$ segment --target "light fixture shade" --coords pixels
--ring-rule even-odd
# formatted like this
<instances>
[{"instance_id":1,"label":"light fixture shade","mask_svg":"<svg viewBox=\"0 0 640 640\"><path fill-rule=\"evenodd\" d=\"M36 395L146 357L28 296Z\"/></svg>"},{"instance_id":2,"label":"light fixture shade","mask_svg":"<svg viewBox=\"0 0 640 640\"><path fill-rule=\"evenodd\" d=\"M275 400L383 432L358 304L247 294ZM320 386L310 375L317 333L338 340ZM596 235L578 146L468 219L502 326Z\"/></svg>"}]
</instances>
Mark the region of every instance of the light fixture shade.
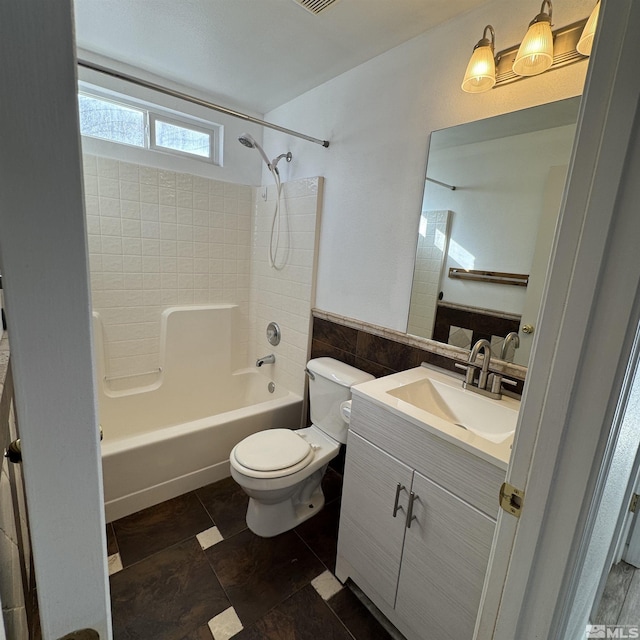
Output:
<instances>
[{"instance_id":1,"label":"light fixture shade","mask_svg":"<svg viewBox=\"0 0 640 640\"><path fill-rule=\"evenodd\" d=\"M553 37L551 29L550 21L544 20L534 21L530 26L520 46L515 60L513 66L513 72L518 75L523 76L531 76L539 74L548 69L553 64Z\"/></svg>"},{"instance_id":2,"label":"light fixture shade","mask_svg":"<svg viewBox=\"0 0 640 640\"><path fill-rule=\"evenodd\" d=\"M468 64L464 78L461 87L463 91L470 93L479 93L490 90L496 83L495 63L493 49L490 44L483 46L479 46L475 48Z\"/></svg>"},{"instance_id":3,"label":"light fixture shade","mask_svg":"<svg viewBox=\"0 0 640 640\"><path fill-rule=\"evenodd\" d=\"M599 15L600 5L599 1L594 8L584 28L581 36L576 47L577 51L582 55L589 56L591 52Z\"/></svg>"}]
</instances>

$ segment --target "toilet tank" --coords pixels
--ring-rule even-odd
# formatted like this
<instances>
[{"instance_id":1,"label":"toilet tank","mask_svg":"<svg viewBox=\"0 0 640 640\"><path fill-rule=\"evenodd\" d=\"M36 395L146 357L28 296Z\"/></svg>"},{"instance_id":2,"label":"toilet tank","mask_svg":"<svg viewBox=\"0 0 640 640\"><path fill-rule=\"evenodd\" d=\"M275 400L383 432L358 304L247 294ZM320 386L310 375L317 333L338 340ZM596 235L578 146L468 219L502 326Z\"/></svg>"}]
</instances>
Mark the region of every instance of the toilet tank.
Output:
<instances>
[{"instance_id":1,"label":"toilet tank","mask_svg":"<svg viewBox=\"0 0 640 640\"><path fill-rule=\"evenodd\" d=\"M343 402L351 399L351 386L374 379L374 376L332 358L324 357L310 360L307 365L307 369L310 373L309 380L309 391L311 423L338 442L346 443L348 427L340 412L340 406Z\"/></svg>"}]
</instances>

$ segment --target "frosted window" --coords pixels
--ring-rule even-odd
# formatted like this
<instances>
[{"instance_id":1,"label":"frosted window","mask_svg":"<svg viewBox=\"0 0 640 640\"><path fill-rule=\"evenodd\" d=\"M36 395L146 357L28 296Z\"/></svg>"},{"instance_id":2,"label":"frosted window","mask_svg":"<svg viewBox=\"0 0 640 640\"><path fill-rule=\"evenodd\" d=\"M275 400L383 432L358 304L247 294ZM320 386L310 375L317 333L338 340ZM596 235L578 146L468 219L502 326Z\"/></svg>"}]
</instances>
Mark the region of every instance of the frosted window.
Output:
<instances>
[{"instance_id":1,"label":"frosted window","mask_svg":"<svg viewBox=\"0 0 640 640\"><path fill-rule=\"evenodd\" d=\"M140 147L145 147L145 111L135 109L113 102L81 94L79 94L80 131L82 135L89 136Z\"/></svg>"},{"instance_id":2,"label":"frosted window","mask_svg":"<svg viewBox=\"0 0 640 640\"><path fill-rule=\"evenodd\" d=\"M186 127L156 119L155 122L155 146L162 148L191 154L206 158L211 158L211 134L207 132L191 129Z\"/></svg>"}]
</instances>

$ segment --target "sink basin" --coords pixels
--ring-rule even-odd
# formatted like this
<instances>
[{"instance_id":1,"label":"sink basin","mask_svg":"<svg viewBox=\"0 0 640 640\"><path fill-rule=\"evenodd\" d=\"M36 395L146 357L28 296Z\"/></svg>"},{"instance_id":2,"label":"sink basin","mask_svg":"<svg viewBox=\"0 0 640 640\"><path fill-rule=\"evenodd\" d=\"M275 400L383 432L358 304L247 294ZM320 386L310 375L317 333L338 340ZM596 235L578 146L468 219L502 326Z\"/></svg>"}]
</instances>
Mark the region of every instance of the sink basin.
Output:
<instances>
[{"instance_id":1,"label":"sink basin","mask_svg":"<svg viewBox=\"0 0 640 640\"><path fill-rule=\"evenodd\" d=\"M519 402L510 398L495 400L462 388L458 381L447 382L429 378L423 378L413 382L387 390L386 393L421 410L429 413L454 425L458 428L466 430L494 443L501 443L515 432L518 415Z\"/></svg>"}]
</instances>

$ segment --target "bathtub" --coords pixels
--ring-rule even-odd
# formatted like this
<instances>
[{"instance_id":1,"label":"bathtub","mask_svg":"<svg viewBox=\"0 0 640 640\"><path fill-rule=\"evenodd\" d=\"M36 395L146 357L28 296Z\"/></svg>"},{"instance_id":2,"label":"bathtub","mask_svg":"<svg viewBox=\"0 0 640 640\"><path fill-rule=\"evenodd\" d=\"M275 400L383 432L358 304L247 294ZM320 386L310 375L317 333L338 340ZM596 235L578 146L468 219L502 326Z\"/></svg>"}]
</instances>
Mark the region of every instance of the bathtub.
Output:
<instances>
[{"instance_id":1,"label":"bathtub","mask_svg":"<svg viewBox=\"0 0 640 640\"><path fill-rule=\"evenodd\" d=\"M300 428L302 416L302 397L287 390L274 387L268 377L256 369L231 370L235 305L204 305L195 307L174 307L164 311L161 318L160 367L152 382L140 387L114 388L104 370L104 346L99 314L94 315L98 367L100 420L103 431L102 459L106 520L111 521L229 476L229 455L232 448L243 438L260 430L277 427Z\"/></svg>"}]
</instances>

